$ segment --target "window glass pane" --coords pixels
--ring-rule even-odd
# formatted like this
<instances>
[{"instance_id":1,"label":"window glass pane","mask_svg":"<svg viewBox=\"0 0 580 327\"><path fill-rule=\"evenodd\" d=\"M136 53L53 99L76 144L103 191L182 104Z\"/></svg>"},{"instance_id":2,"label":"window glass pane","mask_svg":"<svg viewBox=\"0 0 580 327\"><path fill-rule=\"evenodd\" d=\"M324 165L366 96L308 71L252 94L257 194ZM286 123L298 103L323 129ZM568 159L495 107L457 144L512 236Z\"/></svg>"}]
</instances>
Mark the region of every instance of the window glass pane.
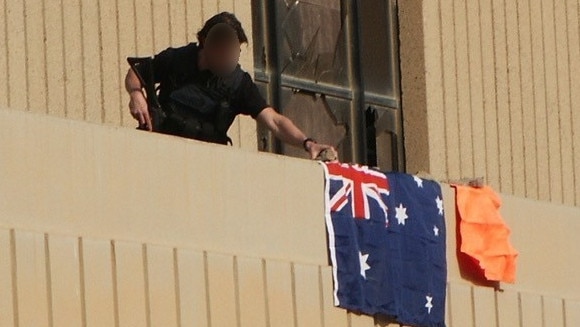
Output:
<instances>
[{"instance_id":1,"label":"window glass pane","mask_svg":"<svg viewBox=\"0 0 580 327\"><path fill-rule=\"evenodd\" d=\"M266 31L263 20L264 18L264 5L262 0L252 0L252 20L253 40L251 45L253 49L254 64L254 68L256 72L265 72L266 64L266 55L265 42L266 38L265 31Z\"/></svg>"},{"instance_id":2,"label":"window glass pane","mask_svg":"<svg viewBox=\"0 0 580 327\"><path fill-rule=\"evenodd\" d=\"M277 0L279 20L278 36L282 41L279 57L281 61L281 72L283 76L294 77L309 80L315 83L321 83L344 86L348 86L348 72L346 64L346 51L343 27L341 16L340 0L315 0L303 1Z\"/></svg>"},{"instance_id":3,"label":"window glass pane","mask_svg":"<svg viewBox=\"0 0 580 327\"><path fill-rule=\"evenodd\" d=\"M336 102L329 103L327 97L305 92L294 92L290 89L284 88L283 101L283 112L289 118L307 135L322 143L329 144L339 148L343 144L347 134L347 122L342 121L342 117L335 115L335 112L349 113L350 107L348 101ZM284 145L283 150L284 154L297 157L307 158L309 156L302 148ZM333 107L334 111L330 108Z\"/></svg>"},{"instance_id":4,"label":"window glass pane","mask_svg":"<svg viewBox=\"0 0 580 327\"><path fill-rule=\"evenodd\" d=\"M360 35L360 47L361 61L365 92L385 96L394 96L394 92L393 83L395 75L393 69L393 51L391 41L392 37L396 37L392 33L391 22L390 1L386 0L358 0Z\"/></svg>"}]
</instances>

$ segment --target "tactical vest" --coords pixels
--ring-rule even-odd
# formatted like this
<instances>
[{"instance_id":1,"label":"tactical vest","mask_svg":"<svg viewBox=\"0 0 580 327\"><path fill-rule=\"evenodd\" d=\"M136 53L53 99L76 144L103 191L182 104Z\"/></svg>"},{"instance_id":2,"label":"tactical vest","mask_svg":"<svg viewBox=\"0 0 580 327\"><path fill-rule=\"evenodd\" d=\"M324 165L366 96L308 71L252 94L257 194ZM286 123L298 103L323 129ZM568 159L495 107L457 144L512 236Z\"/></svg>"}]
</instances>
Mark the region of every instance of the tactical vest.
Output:
<instances>
[{"instance_id":1,"label":"tactical vest","mask_svg":"<svg viewBox=\"0 0 580 327\"><path fill-rule=\"evenodd\" d=\"M169 88L161 91L169 95L161 104L166 116L160 128L160 132L214 143L225 144L232 143L227 133L237 114L231 107L232 100L242 81L244 74L239 65L233 74L226 78L218 77L206 71L199 74L207 74L193 83L181 85L177 83L169 83L172 85L161 85L161 88Z\"/></svg>"}]
</instances>

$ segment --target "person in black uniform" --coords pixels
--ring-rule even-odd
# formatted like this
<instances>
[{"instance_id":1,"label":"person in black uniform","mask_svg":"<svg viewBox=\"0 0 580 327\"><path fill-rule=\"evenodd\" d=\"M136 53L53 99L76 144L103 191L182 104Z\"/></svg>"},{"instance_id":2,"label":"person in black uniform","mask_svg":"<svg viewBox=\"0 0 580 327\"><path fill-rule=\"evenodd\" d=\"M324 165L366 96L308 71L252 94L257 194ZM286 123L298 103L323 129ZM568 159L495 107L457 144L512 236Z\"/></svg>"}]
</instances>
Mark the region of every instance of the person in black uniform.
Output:
<instances>
[{"instance_id":1,"label":"person in black uniform","mask_svg":"<svg viewBox=\"0 0 580 327\"><path fill-rule=\"evenodd\" d=\"M169 48L154 56L152 63L153 77L155 83L159 83L159 102L165 114L157 132L185 137L210 142L224 144L228 143L227 131L237 114L248 115L267 126L277 138L288 144L304 147L314 160L323 150L329 149L336 155L335 149L328 145L320 144L308 137L288 118L277 112L263 99L249 74L243 71L238 63L242 44L247 43L248 39L238 19L232 13L222 12L209 19L197 35L199 43L192 43L179 48ZM125 81L126 90L130 95L129 109L131 114L139 123L142 129L153 131L153 126L142 84L134 70L129 68Z\"/></svg>"}]
</instances>

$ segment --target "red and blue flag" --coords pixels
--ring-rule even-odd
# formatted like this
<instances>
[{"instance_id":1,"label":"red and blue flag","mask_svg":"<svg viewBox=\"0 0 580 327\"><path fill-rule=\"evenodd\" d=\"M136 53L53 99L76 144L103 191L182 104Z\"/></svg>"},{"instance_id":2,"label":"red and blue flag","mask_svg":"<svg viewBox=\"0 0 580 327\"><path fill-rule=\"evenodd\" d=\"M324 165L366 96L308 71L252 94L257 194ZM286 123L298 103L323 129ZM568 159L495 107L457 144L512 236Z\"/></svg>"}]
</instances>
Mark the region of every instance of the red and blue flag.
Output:
<instances>
[{"instance_id":1,"label":"red and blue flag","mask_svg":"<svg viewBox=\"0 0 580 327\"><path fill-rule=\"evenodd\" d=\"M411 175L399 173L385 173L363 166L333 162L324 164L326 180L326 222L329 239L329 249L333 268L335 305L352 311L370 315L387 315L404 325L445 327L446 266L445 245L446 234L441 187L438 183Z\"/></svg>"}]
</instances>

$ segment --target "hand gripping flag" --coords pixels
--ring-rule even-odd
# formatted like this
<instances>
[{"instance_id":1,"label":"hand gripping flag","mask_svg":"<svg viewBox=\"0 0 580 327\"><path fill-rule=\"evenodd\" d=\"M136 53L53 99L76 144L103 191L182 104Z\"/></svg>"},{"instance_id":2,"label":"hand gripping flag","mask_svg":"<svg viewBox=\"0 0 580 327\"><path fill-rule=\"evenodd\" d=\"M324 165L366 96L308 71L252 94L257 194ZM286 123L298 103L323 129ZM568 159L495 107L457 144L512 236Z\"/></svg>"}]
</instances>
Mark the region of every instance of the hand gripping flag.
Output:
<instances>
[{"instance_id":1,"label":"hand gripping flag","mask_svg":"<svg viewBox=\"0 0 580 327\"><path fill-rule=\"evenodd\" d=\"M329 239L329 248L333 269L335 305L352 311L370 315L388 315L400 323L416 326L444 326L445 308L446 273L445 239L446 235L441 188L436 182L401 173L383 173L364 166L334 163L323 163L326 179L326 222Z\"/></svg>"}]
</instances>

